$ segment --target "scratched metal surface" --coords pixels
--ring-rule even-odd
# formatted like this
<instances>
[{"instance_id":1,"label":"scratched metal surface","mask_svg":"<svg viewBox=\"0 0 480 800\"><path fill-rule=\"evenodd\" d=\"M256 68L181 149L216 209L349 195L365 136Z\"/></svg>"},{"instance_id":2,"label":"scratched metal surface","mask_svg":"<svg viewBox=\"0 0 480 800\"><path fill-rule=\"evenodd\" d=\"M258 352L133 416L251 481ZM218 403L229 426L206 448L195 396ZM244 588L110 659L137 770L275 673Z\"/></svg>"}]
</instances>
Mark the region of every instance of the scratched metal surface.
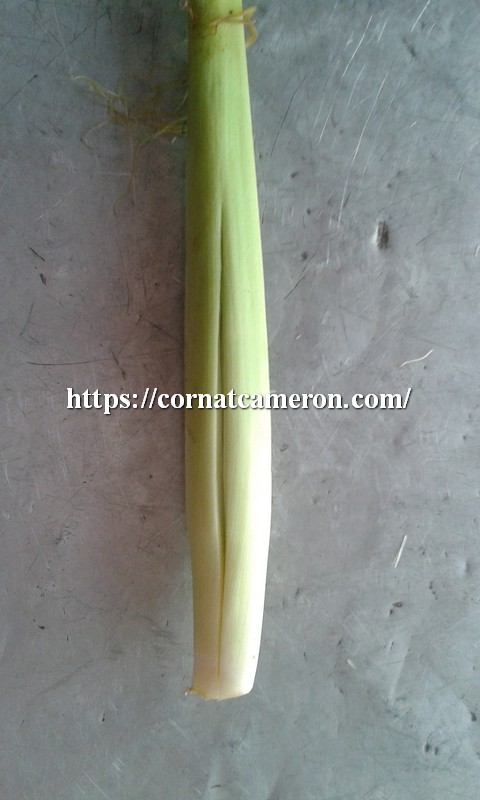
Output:
<instances>
[{"instance_id":1,"label":"scratched metal surface","mask_svg":"<svg viewBox=\"0 0 480 800\"><path fill-rule=\"evenodd\" d=\"M479 8L475 0L333 1L261 2L256 16L261 39L249 52L265 262L273 388L279 391L412 392L406 410L277 412L274 417L274 495L272 541L262 653L255 690L244 699L213 705L185 696L191 669L191 590L182 493L182 422L180 412L122 411L107 417L96 411L66 411L66 389L137 392L156 385L171 393L181 388L184 143L157 141L139 154L133 190L112 209L127 187L133 149L125 131L107 125L90 134L90 151L80 140L105 115L100 102L70 77L85 74L114 89L125 76L147 86L152 62L180 65L185 56L183 17L177 3L40 0L4 0L0 14L0 187L1 277L0 781L0 800L173 800L177 798L294 800L475 800L480 783L478 338L480 145ZM382 220L389 228L388 248L378 248L375 229Z\"/></svg>"}]
</instances>

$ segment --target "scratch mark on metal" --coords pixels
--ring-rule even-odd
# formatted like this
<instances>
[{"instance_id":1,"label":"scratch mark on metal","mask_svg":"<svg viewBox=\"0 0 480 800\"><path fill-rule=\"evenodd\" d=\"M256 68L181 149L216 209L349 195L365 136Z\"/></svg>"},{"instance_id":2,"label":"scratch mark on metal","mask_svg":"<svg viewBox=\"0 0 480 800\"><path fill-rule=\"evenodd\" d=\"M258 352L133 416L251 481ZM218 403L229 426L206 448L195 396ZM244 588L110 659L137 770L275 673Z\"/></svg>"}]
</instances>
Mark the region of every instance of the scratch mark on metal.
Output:
<instances>
[{"instance_id":1,"label":"scratch mark on metal","mask_svg":"<svg viewBox=\"0 0 480 800\"><path fill-rule=\"evenodd\" d=\"M34 303L32 300L28 314L27 318L21 331L20 332L19 337L21 337L26 329L30 321Z\"/></svg>"},{"instance_id":2,"label":"scratch mark on metal","mask_svg":"<svg viewBox=\"0 0 480 800\"><path fill-rule=\"evenodd\" d=\"M351 102L357 85L361 76L362 76L363 72L365 68L366 64L364 64L360 70L354 82L346 107L349 108Z\"/></svg>"},{"instance_id":3,"label":"scratch mark on metal","mask_svg":"<svg viewBox=\"0 0 480 800\"><path fill-rule=\"evenodd\" d=\"M335 5L333 9L329 20L329 25L331 22L338 5L338 1L340 0L336 0Z\"/></svg>"},{"instance_id":4,"label":"scratch mark on metal","mask_svg":"<svg viewBox=\"0 0 480 800\"><path fill-rule=\"evenodd\" d=\"M396 569L400 560L408 538L407 534L405 534L393 564L394 569Z\"/></svg>"},{"instance_id":5,"label":"scratch mark on metal","mask_svg":"<svg viewBox=\"0 0 480 800\"><path fill-rule=\"evenodd\" d=\"M394 91L391 99L386 108L381 120L374 138L370 152L366 160L361 180L362 184L370 162L377 148L377 143L381 129L382 129L384 122L388 115L400 88L403 82L403 78L400 78L398 83Z\"/></svg>"},{"instance_id":6,"label":"scratch mark on metal","mask_svg":"<svg viewBox=\"0 0 480 800\"><path fill-rule=\"evenodd\" d=\"M306 271L298 280L294 286L287 294L284 298L285 301L292 293L293 293L300 283L304 280L306 276Z\"/></svg>"},{"instance_id":7,"label":"scratch mark on metal","mask_svg":"<svg viewBox=\"0 0 480 800\"><path fill-rule=\"evenodd\" d=\"M391 16L391 13L390 13L384 23L378 36L377 43L381 41L380 40L385 30L387 24Z\"/></svg>"},{"instance_id":8,"label":"scratch mark on metal","mask_svg":"<svg viewBox=\"0 0 480 800\"><path fill-rule=\"evenodd\" d=\"M344 78L360 47L364 40L371 22L374 16L371 16L368 21L365 29L362 36L349 61L341 77Z\"/></svg>"},{"instance_id":9,"label":"scratch mark on metal","mask_svg":"<svg viewBox=\"0 0 480 800\"><path fill-rule=\"evenodd\" d=\"M270 156L272 156L278 140L281 131L284 125L294 99L297 93L305 81L307 76L304 77L297 87L293 93L289 103L283 117L276 135L271 149Z\"/></svg>"},{"instance_id":10,"label":"scratch mark on metal","mask_svg":"<svg viewBox=\"0 0 480 800\"><path fill-rule=\"evenodd\" d=\"M389 73L387 73L383 79L375 98L369 113L367 116L355 149L345 183L341 201L338 222L338 226L340 226L344 204L349 184L350 179L357 156L365 133L369 122L373 114Z\"/></svg>"},{"instance_id":11,"label":"scratch mark on metal","mask_svg":"<svg viewBox=\"0 0 480 800\"><path fill-rule=\"evenodd\" d=\"M117 357L113 351L114 350L110 350L113 359L116 364L120 370L123 378L125 379L126 377L126 373L125 371L120 364L120 363Z\"/></svg>"},{"instance_id":12,"label":"scratch mark on metal","mask_svg":"<svg viewBox=\"0 0 480 800\"><path fill-rule=\"evenodd\" d=\"M42 260L42 262L45 262L47 260L37 252L34 248L30 247L29 246L29 250L36 256Z\"/></svg>"},{"instance_id":13,"label":"scratch mark on metal","mask_svg":"<svg viewBox=\"0 0 480 800\"><path fill-rule=\"evenodd\" d=\"M418 23L426 10L430 4L431 0L427 0L427 2L415 21L411 29L410 33L412 33L415 29Z\"/></svg>"},{"instance_id":14,"label":"scratch mark on metal","mask_svg":"<svg viewBox=\"0 0 480 800\"><path fill-rule=\"evenodd\" d=\"M10 98L0 107L0 112L4 110L26 87L36 78L39 76L35 73L25 84L12 94Z\"/></svg>"},{"instance_id":15,"label":"scratch mark on metal","mask_svg":"<svg viewBox=\"0 0 480 800\"><path fill-rule=\"evenodd\" d=\"M190 741L185 732L178 724L173 718L169 718L168 720L171 724L186 741Z\"/></svg>"},{"instance_id":16,"label":"scratch mark on metal","mask_svg":"<svg viewBox=\"0 0 480 800\"><path fill-rule=\"evenodd\" d=\"M101 788L85 770L82 770L82 772L88 779L104 797L108 800L112 800L111 796L105 793Z\"/></svg>"},{"instance_id":17,"label":"scratch mark on metal","mask_svg":"<svg viewBox=\"0 0 480 800\"><path fill-rule=\"evenodd\" d=\"M55 202L51 208L47 210L38 217L37 216L36 221L38 221L43 218L52 210L60 205L65 202L65 201L72 193L76 191L76 190L75 186L74 188L70 189L65 195Z\"/></svg>"},{"instance_id":18,"label":"scratch mark on metal","mask_svg":"<svg viewBox=\"0 0 480 800\"><path fill-rule=\"evenodd\" d=\"M87 800L88 800L88 796L84 791L82 787L77 783L75 781L75 787L79 789L83 795L83 796L87 798Z\"/></svg>"},{"instance_id":19,"label":"scratch mark on metal","mask_svg":"<svg viewBox=\"0 0 480 800\"><path fill-rule=\"evenodd\" d=\"M179 339L174 336L167 331L159 325L151 320L141 313L138 321L144 320L148 323L153 327L158 330L166 336L176 342L180 344Z\"/></svg>"},{"instance_id":20,"label":"scratch mark on metal","mask_svg":"<svg viewBox=\"0 0 480 800\"><path fill-rule=\"evenodd\" d=\"M103 357L105 358L91 359L83 361L69 362L24 362L29 365L40 366L70 366L88 364L92 364L98 362L109 361L111 357Z\"/></svg>"}]
</instances>

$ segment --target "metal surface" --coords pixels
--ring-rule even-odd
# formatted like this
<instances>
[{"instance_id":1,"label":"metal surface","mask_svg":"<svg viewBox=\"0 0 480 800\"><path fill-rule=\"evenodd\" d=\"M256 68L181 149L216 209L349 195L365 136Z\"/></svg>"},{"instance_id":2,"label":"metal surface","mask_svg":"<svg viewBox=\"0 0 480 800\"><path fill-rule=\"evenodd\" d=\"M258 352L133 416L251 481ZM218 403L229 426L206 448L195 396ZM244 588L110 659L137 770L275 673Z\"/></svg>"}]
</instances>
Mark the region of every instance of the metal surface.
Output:
<instances>
[{"instance_id":1,"label":"metal surface","mask_svg":"<svg viewBox=\"0 0 480 800\"><path fill-rule=\"evenodd\" d=\"M114 89L125 76L147 86L153 61L180 64L185 56L184 18L177 3L4 0L0 14L1 50L0 95L1 371L0 688L0 800L175 800L179 798L282 800L475 800L480 787L478 329L480 144L479 11L477 2L346 0L260 3L256 16L260 37L249 53L265 262L273 389L284 392L404 392L413 388L406 410L296 410L275 412L273 530L262 653L255 690L248 698L216 704L185 696L191 669L191 588L183 505L182 420L180 411L119 410L107 416L96 410L66 410L66 389L140 392L152 385L171 393L182 389L183 142L156 141L143 149L136 163L134 189L125 198L133 147L125 131L109 125L90 133L90 151L80 140L106 113L71 77L85 74Z\"/></svg>"}]
</instances>

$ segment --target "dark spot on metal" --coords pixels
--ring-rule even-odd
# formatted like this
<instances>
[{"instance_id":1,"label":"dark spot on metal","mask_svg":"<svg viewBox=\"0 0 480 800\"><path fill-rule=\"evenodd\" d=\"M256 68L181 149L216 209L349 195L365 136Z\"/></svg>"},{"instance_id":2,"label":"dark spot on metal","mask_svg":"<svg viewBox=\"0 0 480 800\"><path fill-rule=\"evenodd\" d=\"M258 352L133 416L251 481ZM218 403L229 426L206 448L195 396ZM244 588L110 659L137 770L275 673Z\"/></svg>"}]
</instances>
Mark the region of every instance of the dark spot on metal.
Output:
<instances>
[{"instance_id":1,"label":"dark spot on metal","mask_svg":"<svg viewBox=\"0 0 480 800\"><path fill-rule=\"evenodd\" d=\"M389 229L387 224L384 220L378 223L377 228L376 242L378 249L383 250L388 248L389 244Z\"/></svg>"}]
</instances>

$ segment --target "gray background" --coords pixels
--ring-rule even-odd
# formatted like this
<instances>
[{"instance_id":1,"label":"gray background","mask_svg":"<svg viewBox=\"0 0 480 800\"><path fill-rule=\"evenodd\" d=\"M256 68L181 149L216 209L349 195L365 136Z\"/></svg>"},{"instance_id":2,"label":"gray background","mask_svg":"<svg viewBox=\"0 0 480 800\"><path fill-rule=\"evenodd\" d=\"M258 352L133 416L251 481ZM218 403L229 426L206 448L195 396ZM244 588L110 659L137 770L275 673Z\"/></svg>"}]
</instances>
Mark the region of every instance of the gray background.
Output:
<instances>
[{"instance_id":1,"label":"gray background","mask_svg":"<svg viewBox=\"0 0 480 800\"><path fill-rule=\"evenodd\" d=\"M192 667L190 570L184 517L182 414L174 411L66 411L66 389L139 392L152 385L171 393L182 389L184 142L157 139L138 154L132 191L126 193L135 144L125 129L110 125L86 133L106 116L101 102L72 76L88 75L112 90L128 80L142 97L157 71L180 76L185 58L184 18L178 2L84 0L3 0L0 16L1 454L0 603L0 800L172 800L197 797L214 800L475 800L480 788L478 358L480 134L479 5L473 0L262 1L256 15L260 38L249 51L267 293L272 386L278 392L412 392L406 410L283 411L273 414L274 491L272 537L262 651L255 689L247 698L217 704L186 696ZM389 248L378 249L374 232L382 219L390 226Z\"/></svg>"}]
</instances>

